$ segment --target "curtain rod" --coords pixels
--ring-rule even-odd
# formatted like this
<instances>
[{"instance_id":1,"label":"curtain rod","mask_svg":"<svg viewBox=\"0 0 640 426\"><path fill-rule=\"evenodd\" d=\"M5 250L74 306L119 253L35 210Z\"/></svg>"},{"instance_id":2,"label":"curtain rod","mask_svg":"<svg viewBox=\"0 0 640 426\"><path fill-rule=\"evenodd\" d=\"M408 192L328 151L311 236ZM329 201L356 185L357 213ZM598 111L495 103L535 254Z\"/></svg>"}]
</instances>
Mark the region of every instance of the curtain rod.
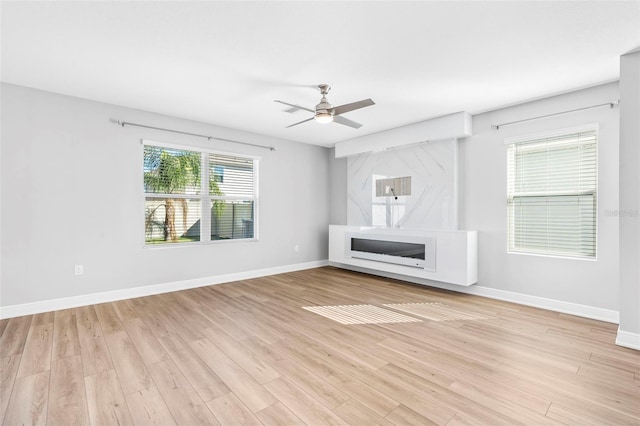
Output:
<instances>
[{"instance_id":1,"label":"curtain rod","mask_svg":"<svg viewBox=\"0 0 640 426\"><path fill-rule=\"evenodd\" d=\"M222 141L246 145L265 149L269 149L271 151L276 151L276 148L272 146L267 146L261 145L245 142L222 138L206 135L182 131L158 127L135 123L112 119L110 121L122 127L126 126L125 125L169 132L186 135L207 138L209 141L214 140Z\"/></svg>"},{"instance_id":2,"label":"curtain rod","mask_svg":"<svg viewBox=\"0 0 640 426\"><path fill-rule=\"evenodd\" d=\"M595 105L580 108L564 111L554 113L520 120L504 123L496 125L491 125L492 129L498 130L502 127L520 123L554 116L578 111L606 106L612 108L617 105L621 102L617 99L616 101Z\"/></svg>"}]
</instances>

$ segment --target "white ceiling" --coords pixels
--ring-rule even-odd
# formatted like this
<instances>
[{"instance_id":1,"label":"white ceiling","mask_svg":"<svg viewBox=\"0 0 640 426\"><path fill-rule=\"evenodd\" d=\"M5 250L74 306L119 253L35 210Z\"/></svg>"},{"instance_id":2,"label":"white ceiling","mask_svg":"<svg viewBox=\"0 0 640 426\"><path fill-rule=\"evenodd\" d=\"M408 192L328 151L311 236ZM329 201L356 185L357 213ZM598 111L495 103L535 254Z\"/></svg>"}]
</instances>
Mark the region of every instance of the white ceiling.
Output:
<instances>
[{"instance_id":1,"label":"white ceiling","mask_svg":"<svg viewBox=\"0 0 640 426\"><path fill-rule=\"evenodd\" d=\"M473 113L619 79L619 55L640 46L640 1L568 1L328 2L270 2L2 2L2 81L214 124L281 138L325 146L348 139L463 110ZM319 124L312 121L287 130L285 126L309 117L308 112L285 113L286 106L273 102L275 98L313 108L320 96L314 84L331 83L330 103L337 105L371 97L376 105L344 115L364 125L358 130L337 124Z\"/></svg>"}]
</instances>

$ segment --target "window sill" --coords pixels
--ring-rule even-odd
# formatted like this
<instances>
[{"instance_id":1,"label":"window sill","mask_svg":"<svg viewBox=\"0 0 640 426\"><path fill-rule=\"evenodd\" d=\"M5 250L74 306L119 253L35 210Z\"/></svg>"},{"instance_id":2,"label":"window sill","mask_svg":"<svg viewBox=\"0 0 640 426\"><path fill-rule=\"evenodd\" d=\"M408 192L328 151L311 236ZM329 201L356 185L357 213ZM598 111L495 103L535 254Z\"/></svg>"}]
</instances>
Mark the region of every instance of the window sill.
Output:
<instances>
[{"instance_id":1,"label":"window sill","mask_svg":"<svg viewBox=\"0 0 640 426\"><path fill-rule=\"evenodd\" d=\"M598 260L597 256L595 257L585 257L565 255L551 254L537 253L527 252L511 251L507 250L507 254L512 255L517 255L539 257L550 258L570 260L589 261L593 262Z\"/></svg>"},{"instance_id":2,"label":"window sill","mask_svg":"<svg viewBox=\"0 0 640 426\"><path fill-rule=\"evenodd\" d=\"M204 241L194 242L172 243L146 244L143 245L143 249L148 250L167 249L181 247L200 247L216 245L220 245L242 243L246 243L259 242L259 238L248 238L246 239L234 239L218 240Z\"/></svg>"}]
</instances>

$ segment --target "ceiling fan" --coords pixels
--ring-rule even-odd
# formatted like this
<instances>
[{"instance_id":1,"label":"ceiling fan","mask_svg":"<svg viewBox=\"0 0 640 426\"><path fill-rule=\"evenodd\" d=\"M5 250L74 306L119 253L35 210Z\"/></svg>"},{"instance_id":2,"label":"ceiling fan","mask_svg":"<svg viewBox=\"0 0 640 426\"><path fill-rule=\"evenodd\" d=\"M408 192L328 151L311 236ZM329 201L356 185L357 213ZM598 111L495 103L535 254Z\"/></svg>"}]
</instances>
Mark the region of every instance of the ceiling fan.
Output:
<instances>
[{"instance_id":1,"label":"ceiling fan","mask_svg":"<svg viewBox=\"0 0 640 426\"><path fill-rule=\"evenodd\" d=\"M315 119L319 123L327 123L334 122L358 129L363 125L341 116L342 114L376 104L371 99L367 99L334 107L327 101L326 96L331 88L328 84L320 84L318 87L322 96L320 102L315 106L315 110L297 105L278 100L274 101L292 107L285 111L291 113L299 110L303 110L313 113L313 117L304 120L287 126L287 128L292 127Z\"/></svg>"}]
</instances>

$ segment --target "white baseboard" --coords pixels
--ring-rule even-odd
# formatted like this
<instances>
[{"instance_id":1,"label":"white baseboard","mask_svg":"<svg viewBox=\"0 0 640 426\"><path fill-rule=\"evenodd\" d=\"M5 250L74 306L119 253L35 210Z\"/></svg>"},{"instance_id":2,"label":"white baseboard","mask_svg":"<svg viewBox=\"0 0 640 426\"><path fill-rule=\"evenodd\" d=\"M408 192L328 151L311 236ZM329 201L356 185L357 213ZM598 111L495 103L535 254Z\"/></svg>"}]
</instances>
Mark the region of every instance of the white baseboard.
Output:
<instances>
[{"instance_id":1,"label":"white baseboard","mask_svg":"<svg viewBox=\"0 0 640 426\"><path fill-rule=\"evenodd\" d=\"M616 345L622 346L636 350L640 350L640 333L634 333L620 330L620 328L618 328L616 341Z\"/></svg>"},{"instance_id":2,"label":"white baseboard","mask_svg":"<svg viewBox=\"0 0 640 426\"><path fill-rule=\"evenodd\" d=\"M330 264L326 260L303 263L228 274L117 290L23 304L0 307L0 319L9 318L89 305L152 295L254 278L320 267ZM376 274L392 278L469 294L531 306L612 323L619 323L619 312L585 305L528 295L476 285L468 287L452 285L429 281L414 281L395 274L381 274ZM619 330L616 344L640 350L640 335ZM335 264L336 266L371 274L372 270Z\"/></svg>"},{"instance_id":3,"label":"white baseboard","mask_svg":"<svg viewBox=\"0 0 640 426\"><path fill-rule=\"evenodd\" d=\"M611 310L552 299L529 295L477 285L463 286L413 278L396 274L380 272L354 266L330 262L330 265L345 269L392 278L413 283L469 294L515 303L519 304L578 316L602 321L617 324L619 323L619 312Z\"/></svg>"},{"instance_id":4,"label":"white baseboard","mask_svg":"<svg viewBox=\"0 0 640 426\"><path fill-rule=\"evenodd\" d=\"M262 269L180 281L136 287L105 292L41 301L30 303L0 307L0 319L9 318L83 306L139 297L154 295L170 292L218 284L302 270L316 268L328 265L327 260L309 262Z\"/></svg>"},{"instance_id":5,"label":"white baseboard","mask_svg":"<svg viewBox=\"0 0 640 426\"><path fill-rule=\"evenodd\" d=\"M612 310L569 302L529 295L481 286L474 286L461 291L468 293L486 297L544 309L602 321L617 324L619 323L619 311Z\"/></svg>"}]
</instances>

